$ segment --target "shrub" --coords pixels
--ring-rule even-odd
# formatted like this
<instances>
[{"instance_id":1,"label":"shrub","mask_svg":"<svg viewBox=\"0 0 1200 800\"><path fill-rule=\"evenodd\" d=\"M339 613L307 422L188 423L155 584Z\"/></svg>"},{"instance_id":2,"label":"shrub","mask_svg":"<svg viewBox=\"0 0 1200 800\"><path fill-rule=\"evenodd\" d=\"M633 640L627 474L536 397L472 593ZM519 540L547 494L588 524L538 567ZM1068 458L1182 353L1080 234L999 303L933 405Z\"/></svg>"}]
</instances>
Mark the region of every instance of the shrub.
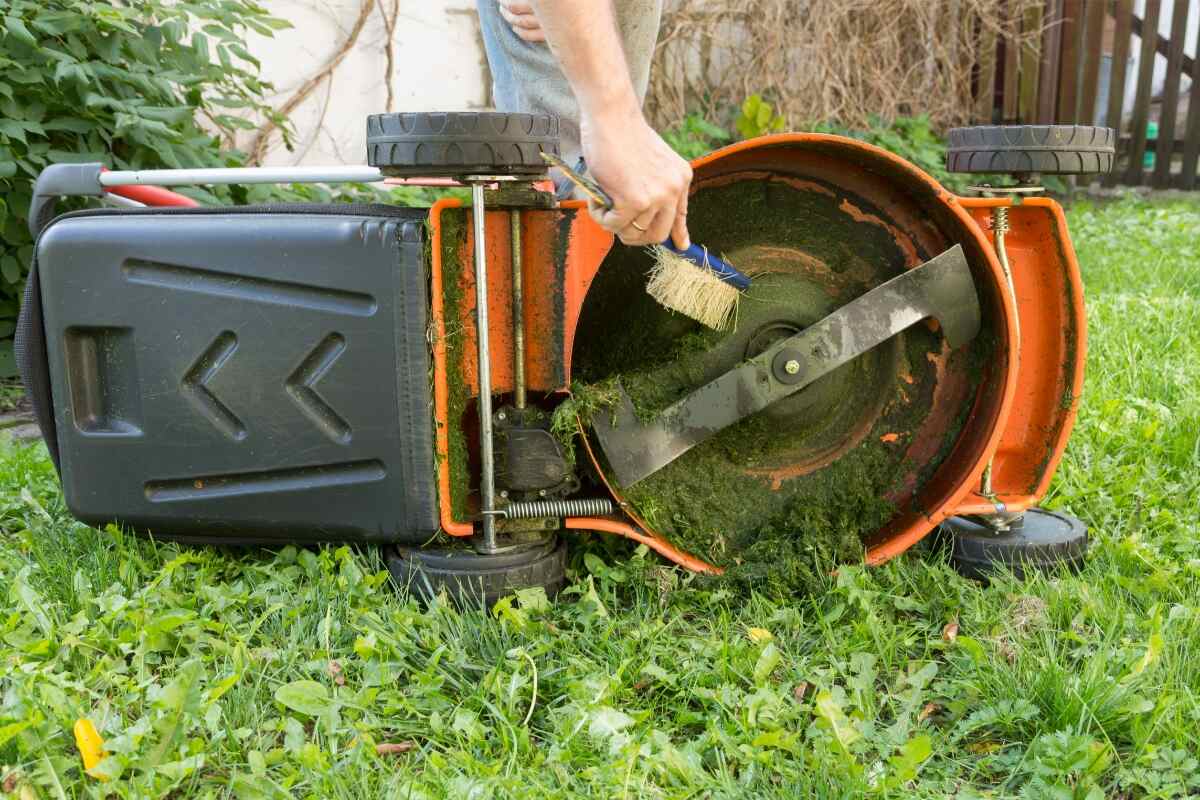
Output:
<instances>
[{"instance_id":1,"label":"shrub","mask_svg":"<svg viewBox=\"0 0 1200 800\"><path fill-rule=\"evenodd\" d=\"M21 291L34 249L26 218L35 178L47 163L102 161L112 169L230 166L241 164L241 155L221 149L236 130L252 127L238 112L273 113L262 98L271 87L258 79L259 64L243 44L248 31L267 35L288 25L251 0L0 0L0 340L0 375L13 374L12 336Z\"/></svg>"}]
</instances>

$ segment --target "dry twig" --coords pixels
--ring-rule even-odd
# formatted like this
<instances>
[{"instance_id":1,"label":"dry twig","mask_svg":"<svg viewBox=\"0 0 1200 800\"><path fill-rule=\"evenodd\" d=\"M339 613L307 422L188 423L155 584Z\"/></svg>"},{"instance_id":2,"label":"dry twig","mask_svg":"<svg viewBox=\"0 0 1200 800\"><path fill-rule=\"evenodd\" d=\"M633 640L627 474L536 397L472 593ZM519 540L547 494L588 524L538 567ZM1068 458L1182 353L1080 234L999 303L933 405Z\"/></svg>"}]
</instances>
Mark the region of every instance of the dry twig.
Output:
<instances>
[{"instance_id":1,"label":"dry twig","mask_svg":"<svg viewBox=\"0 0 1200 800\"><path fill-rule=\"evenodd\" d=\"M304 102L324 81L330 79L334 72L344 59L354 48L375 6L375 0L362 0L358 16L354 25L344 41L320 70L304 82L276 111L279 116L285 118ZM266 155L271 136L278 128L276 121L272 119L264 123L257 131L249 149L251 165L261 164Z\"/></svg>"},{"instance_id":2,"label":"dry twig","mask_svg":"<svg viewBox=\"0 0 1200 800\"><path fill-rule=\"evenodd\" d=\"M394 109L394 90L393 85L394 63L394 47L395 31L400 11L399 6L400 0L392 0L390 16L385 8L383 0L378 0L378 8L384 24L385 38L384 51L386 59L386 111L391 113Z\"/></svg>"}]
</instances>

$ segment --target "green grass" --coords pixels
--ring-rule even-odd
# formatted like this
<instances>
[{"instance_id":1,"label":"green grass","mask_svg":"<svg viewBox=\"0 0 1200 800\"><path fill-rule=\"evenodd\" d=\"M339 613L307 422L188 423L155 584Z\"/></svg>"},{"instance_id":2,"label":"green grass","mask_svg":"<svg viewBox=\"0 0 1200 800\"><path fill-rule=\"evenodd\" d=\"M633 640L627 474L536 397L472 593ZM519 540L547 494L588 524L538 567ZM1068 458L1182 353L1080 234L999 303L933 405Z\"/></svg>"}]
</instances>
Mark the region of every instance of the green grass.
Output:
<instances>
[{"instance_id":1,"label":"green grass","mask_svg":"<svg viewBox=\"0 0 1200 800\"><path fill-rule=\"evenodd\" d=\"M1087 387L1078 426L1049 501L1090 523L1095 546L1083 573L979 585L959 578L932 552L913 552L879 569L845 567L820 596L785 602L738 594L663 566L651 555L596 537L575 547L571 588L553 607L533 593L486 614L422 608L389 588L376 555L340 548L263 555L157 544L72 523L64 511L51 468L39 448L9 449L0 454L0 765L0 787L23 797L682 797L1173 797L1200 791L1200 657L1200 541L1197 536L1200 477L1200 203L1149 204L1127 201L1071 209L1072 229L1088 284L1091 331ZM94 720L107 741L106 784L83 774L70 728L81 715ZM403 754L376 755L375 743L413 743Z\"/></svg>"}]
</instances>

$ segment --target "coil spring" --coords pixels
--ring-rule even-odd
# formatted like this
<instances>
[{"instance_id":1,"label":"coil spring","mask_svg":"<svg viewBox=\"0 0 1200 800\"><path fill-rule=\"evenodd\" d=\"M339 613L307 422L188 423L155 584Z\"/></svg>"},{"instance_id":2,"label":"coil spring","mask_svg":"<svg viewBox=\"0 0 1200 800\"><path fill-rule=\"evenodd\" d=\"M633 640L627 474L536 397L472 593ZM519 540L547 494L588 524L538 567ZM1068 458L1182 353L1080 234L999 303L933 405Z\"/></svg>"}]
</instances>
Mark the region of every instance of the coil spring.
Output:
<instances>
[{"instance_id":1,"label":"coil spring","mask_svg":"<svg viewBox=\"0 0 1200 800\"><path fill-rule=\"evenodd\" d=\"M994 232L1001 235L1007 233L1010 229L1008 217L1009 209L1005 206L998 206L993 208L993 212L992 227Z\"/></svg>"},{"instance_id":2,"label":"coil spring","mask_svg":"<svg viewBox=\"0 0 1200 800\"><path fill-rule=\"evenodd\" d=\"M614 510L614 503L608 499L589 499L555 500L523 502L513 502L501 510L507 519L527 519L543 517L595 516L612 514Z\"/></svg>"}]
</instances>

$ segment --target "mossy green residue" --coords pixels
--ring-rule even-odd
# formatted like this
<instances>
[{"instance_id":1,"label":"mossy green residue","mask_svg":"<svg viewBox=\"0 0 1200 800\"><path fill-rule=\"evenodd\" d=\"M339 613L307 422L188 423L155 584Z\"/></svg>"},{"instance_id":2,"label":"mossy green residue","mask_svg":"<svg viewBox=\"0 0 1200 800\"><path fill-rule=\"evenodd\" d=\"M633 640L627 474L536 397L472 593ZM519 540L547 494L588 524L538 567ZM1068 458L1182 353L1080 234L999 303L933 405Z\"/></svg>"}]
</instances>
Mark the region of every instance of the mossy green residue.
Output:
<instances>
[{"instance_id":1,"label":"mossy green residue","mask_svg":"<svg viewBox=\"0 0 1200 800\"><path fill-rule=\"evenodd\" d=\"M951 448L964 415L959 416L934 462L914 466L906 461L907 435L918 428L930 411L937 371L930 354L940 351L941 337L920 324L789 397L723 431L626 491L626 496L648 523L678 546L726 568L727 576L779 593L812 590L824 584L835 564L862 560L863 538L881 529L897 512L892 497L907 502L904 487L916 467L927 476ZM844 193L830 194L781 182L754 179L701 190L691 199L689 226L695 237L754 277L754 284L742 301L736 330L720 334L658 307L643 291L649 260L641 251L616 247L597 276L581 319L573 361L576 375L586 383L620 379L640 416L650 417L743 360L759 332L779 323L808 326L905 268L905 254L884 227L862 223L839 207ZM850 198L858 209L873 210L863 198ZM788 469L808 462L810 469Z\"/></svg>"},{"instance_id":2,"label":"mossy green residue","mask_svg":"<svg viewBox=\"0 0 1200 800\"><path fill-rule=\"evenodd\" d=\"M576 462L575 440L579 432L579 421L587 422L602 411L613 408L618 402L619 397L616 378L593 384L583 384L576 381L571 388L571 395L557 406L552 414L550 431L562 446L564 455L570 465L574 466Z\"/></svg>"},{"instance_id":3,"label":"mossy green residue","mask_svg":"<svg viewBox=\"0 0 1200 800\"><path fill-rule=\"evenodd\" d=\"M455 520L466 520L470 515L468 500L472 483L467 439L466 420L470 398L462 368L464 339L461 323L463 318L462 255L467 233L467 209L447 208L441 211L442 297L446 352L446 376L448 391L448 457L451 508Z\"/></svg>"}]
</instances>

